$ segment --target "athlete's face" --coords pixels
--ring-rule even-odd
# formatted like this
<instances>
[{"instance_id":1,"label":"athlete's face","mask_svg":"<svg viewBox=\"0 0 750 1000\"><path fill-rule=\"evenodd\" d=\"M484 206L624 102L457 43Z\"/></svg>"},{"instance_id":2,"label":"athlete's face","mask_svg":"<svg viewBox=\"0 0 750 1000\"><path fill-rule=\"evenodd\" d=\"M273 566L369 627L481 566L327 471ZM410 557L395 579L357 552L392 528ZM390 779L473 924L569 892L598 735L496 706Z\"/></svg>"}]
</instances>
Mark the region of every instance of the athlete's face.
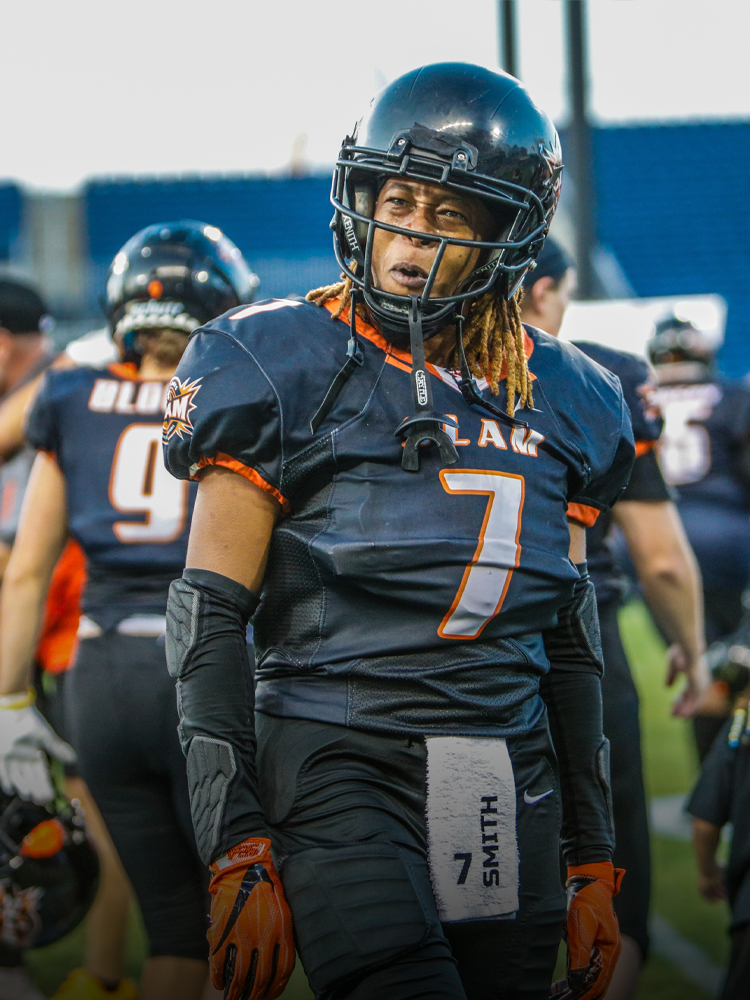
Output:
<instances>
[{"instance_id":1,"label":"athlete's face","mask_svg":"<svg viewBox=\"0 0 750 1000\"><path fill-rule=\"evenodd\" d=\"M439 245L428 237L432 234L470 240L490 239L495 226L492 217L479 198L469 195L460 195L434 184L391 178L386 181L378 197L374 214L376 220L428 235L410 236L396 234L376 228L373 245L372 271L374 286L384 291L401 295L417 295L422 293ZM446 249L430 295L440 297L454 294L476 265L481 251L470 247L449 246Z\"/></svg>"}]
</instances>

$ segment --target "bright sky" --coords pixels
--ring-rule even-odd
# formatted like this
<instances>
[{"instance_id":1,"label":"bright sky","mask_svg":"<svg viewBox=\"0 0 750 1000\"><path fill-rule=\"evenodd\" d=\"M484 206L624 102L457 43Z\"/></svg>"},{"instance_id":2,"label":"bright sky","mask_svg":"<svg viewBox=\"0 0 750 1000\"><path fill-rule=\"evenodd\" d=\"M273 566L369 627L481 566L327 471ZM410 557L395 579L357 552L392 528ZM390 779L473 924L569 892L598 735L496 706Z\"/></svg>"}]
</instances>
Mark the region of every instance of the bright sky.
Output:
<instances>
[{"instance_id":1,"label":"bright sky","mask_svg":"<svg viewBox=\"0 0 750 1000\"><path fill-rule=\"evenodd\" d=\"M43 188L72 189L90 175L278 171L288 165L294 144L306 143L306 159L317 168L332 163L341 141L381 85L419 64L444 60L471 61L494 67L498 59L496 0L380 0L367 4L351 0L210 0L103 0L30 0L3 4L0 22L3 97L0 103L0 176ZM747 40L750 29L750 3L739 0L589 0L589 32L593 111L600 121L750 117ZM520 73L536 100L560 123L566 118L563 0L519 0Z\"/></svg>"}]
</instances>

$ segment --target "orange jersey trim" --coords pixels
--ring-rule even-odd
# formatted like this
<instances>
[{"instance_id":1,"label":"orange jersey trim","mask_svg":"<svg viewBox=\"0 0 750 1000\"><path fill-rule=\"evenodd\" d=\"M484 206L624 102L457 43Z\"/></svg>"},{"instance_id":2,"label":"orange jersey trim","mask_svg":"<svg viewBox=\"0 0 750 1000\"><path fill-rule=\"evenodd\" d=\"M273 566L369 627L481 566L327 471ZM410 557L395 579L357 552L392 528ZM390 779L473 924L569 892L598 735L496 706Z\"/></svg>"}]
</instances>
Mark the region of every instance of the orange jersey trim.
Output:
<instances>
[{"instance_id":1,"label":"orange jersey trim","mask_svg":"<svg viewBox=\"0 0 750 1000\"><path fill-rule=\"evenodd\" d=\"M137 366L131 362L114 362L107 366L108 370L113 374L121 378L128 380L138 380L140 376Z\"/></svg>"},{"instance_id":2,"label":"orange jersey trim","mask_svg":"<svg viewBox=\"0 0 750 1000\"><path fill-rule=\"evenodd\" d=\"M386 353L388 363L404 371L410 372L413 366L413 360L411 354L390 344L374 327L356 316L355 321L357 333L374 344ZM527 360L531 357L534 349L534 343L524 329L524 350ZM324 306L332 315L338 307L339 297L324 302ZM338 318L348 326L350 322L350 311L347 307ZM440 377L433 364L427 362L426 367L433 374ZM500 376L501 380L507 377L507 371L504 363ZM530 379L535 380L536 376L529 372Z\"/></svg>"},{"instance_id":3,"label":"orange jersey trim","mask_svg":"<svg viewBox=\"0 0 750 1000\"><path fill-rule=\"evenodd\" d=\"M571 520L575 521L586 527L590 527L594 525L599 516L601 511L593 507L587 505L574 503L567 504L567 517Z\"/></svg>"},{"instance_id":4,"label":"orange jersey trim","mask_svg":"<svg viewBox=\"0 0 750 1000\"><path fill-rule=\"evenodd\" d=\"M635 441L635 449L636 457L640 457L655 448L657 443L656 441Z\"/></svg>"},{"instance_id":5,"label":"orange jersey trim","mask_svg":"<svg viewBox=\"0 0 750 1000\"><path fill-rule=\"evenodd\" d=\"M211 458L202 456L198 463L198 468L202 469L211 466L221 466L235 472L273 496L281 505L286 514L291 510L289 502L277 489L270 484L255 470L234 459L225 453L218 452Z\"/></svg>"}]
</instances>

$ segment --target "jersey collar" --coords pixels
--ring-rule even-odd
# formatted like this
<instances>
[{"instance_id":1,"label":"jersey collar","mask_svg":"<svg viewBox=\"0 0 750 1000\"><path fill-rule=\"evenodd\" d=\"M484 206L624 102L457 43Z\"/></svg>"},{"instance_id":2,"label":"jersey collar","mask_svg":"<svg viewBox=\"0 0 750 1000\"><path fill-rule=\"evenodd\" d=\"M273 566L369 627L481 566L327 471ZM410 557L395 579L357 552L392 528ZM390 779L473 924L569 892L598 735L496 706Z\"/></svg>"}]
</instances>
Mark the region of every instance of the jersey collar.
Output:
<instances>
[{"instance_id":1,"label":"jersey collar","mask_svg":"<svg viewBox=\"0 0 750 1000\"><path fill-rule=\"evenodd\" d=\"M410 353L395 347L378 332L375 327L362 320L360 316L356 314L355 319L357 333L374 344L386 353L390 362L410 372L412 365L412 357ZM453 378L449 370L432 364L427 361L427 367L430 372L447 382L446 374ZM534 342L524 326L524 352L528 361L534 350ZM325 302L324 306L332 314L337 310L341 297L336 297ZM350 310L346 307L338 317L348 327L350 323ZM500 380L506 379L507 373L505 363L500 374ZM536 376L529 372L530 380L535 380ZM484 388L487 383L483 378Z\"/></svg>"}]
</instances>

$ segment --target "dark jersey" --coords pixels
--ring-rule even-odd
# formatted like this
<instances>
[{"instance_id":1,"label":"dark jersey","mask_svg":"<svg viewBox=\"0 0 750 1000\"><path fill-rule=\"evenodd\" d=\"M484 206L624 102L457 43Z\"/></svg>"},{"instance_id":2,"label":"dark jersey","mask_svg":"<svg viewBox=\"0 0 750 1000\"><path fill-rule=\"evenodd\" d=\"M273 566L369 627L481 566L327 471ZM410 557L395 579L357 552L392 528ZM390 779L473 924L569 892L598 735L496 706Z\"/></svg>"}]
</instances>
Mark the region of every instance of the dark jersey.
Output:
<instances>
[{"instance_id":1,"label":"dark jersey","mask_svg":"<svg viewBox=\"0 0 750 1000\"><path fill-rule=\"evenodd\" d=\"M715 740L711 749L703 764L699 779L687 806L687 811L692 815L720 828L731 822L733 826L732 843L725 875L727 893L732 910L732 927L750 922L750 746L731 748L728 744L728 734L731 723L728 721Z\"/></svg>"},{"instance_id":2,"label":"dark jersey","mask_svg":"<svg viewBox=\"0 0 750 1000\"><path fill-rule=\"evenodd\" d=\"M459 464L444 468L434 447L423 448L417 474L401 468L402 444L393 431L413 409L410 384L411 356L390 347L373 328L359 322L365 357L315 434L309 423L346 356L348 328L325 309L290 300L276 300L230 312L193 336L172 385L165 424L166 463L175 476L191 478L210 463L230 467L277 497L285 513L274 530L260 606L254 618L257 665L257 707L264 712L388 730L509 734L526 730L542 712L537 680L548 668L540 631L556 622L556 611L570 596L578 573L568 557L567 507L581 520L592 520L618 497L628 478L633 455L630 421L618 381L575 349L533 329L526 334L537 409L522 412L529 424L510 427L486 410L466 404L451 373L432 367L435 410L455 416Z\"/></svg>"},{"instance_id":3,"label":"dark jersey","mask_svg":"<svg viewBox=\"0 0 750 1000\"><path fill-rule=\"evenodd\" d=\"M677 488L679 505L706 506L719 513L721 509L747 512L750 508L750 494L746 485L737 475L737 461L742 451L750 446L750 388L742 384L716 379L711 381L676 384L662 384L655 390L655 399L664 416L665 426L659 445L660 462L667 482Z\"/></svg>"},{"instance_id":4,"label":"dark jersey","mask_svg":"<svg viewBox=\"0 0 750 1000\"><path fill-rule=\"evenodd\" d=\"M107 369L81 368L48 372L28 420L27 437L31 445L54 455L66 480L69 531L82 547L87 557L88 579L82 603L83 611L105 628L134 612L161 613L165 612L169 582L183 570L195 488L174 479L165 471L159 455L166 386L161 381L139 380L134 366L113 364Z\"/></svg>"},{"instance_id":5,"label":"dark jersey","mask_svg":"<svg viewBox=\"0 0 750 1000\"><path fill-rule=\"evenodd\" d=\"M655 384L652 370L644 359L593 343L577 342L576 346L588 356L618 377L631 416L637 456L629 483L620 500L661 501L670 500L670 491L664 480L655 455L654 449L662 431L663 421L659 410L654 401ZM612 520L611 513L605 513L587 532L587 562L599 604L620 599L626 588L610 543Z\"/></svg>"}]
</instances>

